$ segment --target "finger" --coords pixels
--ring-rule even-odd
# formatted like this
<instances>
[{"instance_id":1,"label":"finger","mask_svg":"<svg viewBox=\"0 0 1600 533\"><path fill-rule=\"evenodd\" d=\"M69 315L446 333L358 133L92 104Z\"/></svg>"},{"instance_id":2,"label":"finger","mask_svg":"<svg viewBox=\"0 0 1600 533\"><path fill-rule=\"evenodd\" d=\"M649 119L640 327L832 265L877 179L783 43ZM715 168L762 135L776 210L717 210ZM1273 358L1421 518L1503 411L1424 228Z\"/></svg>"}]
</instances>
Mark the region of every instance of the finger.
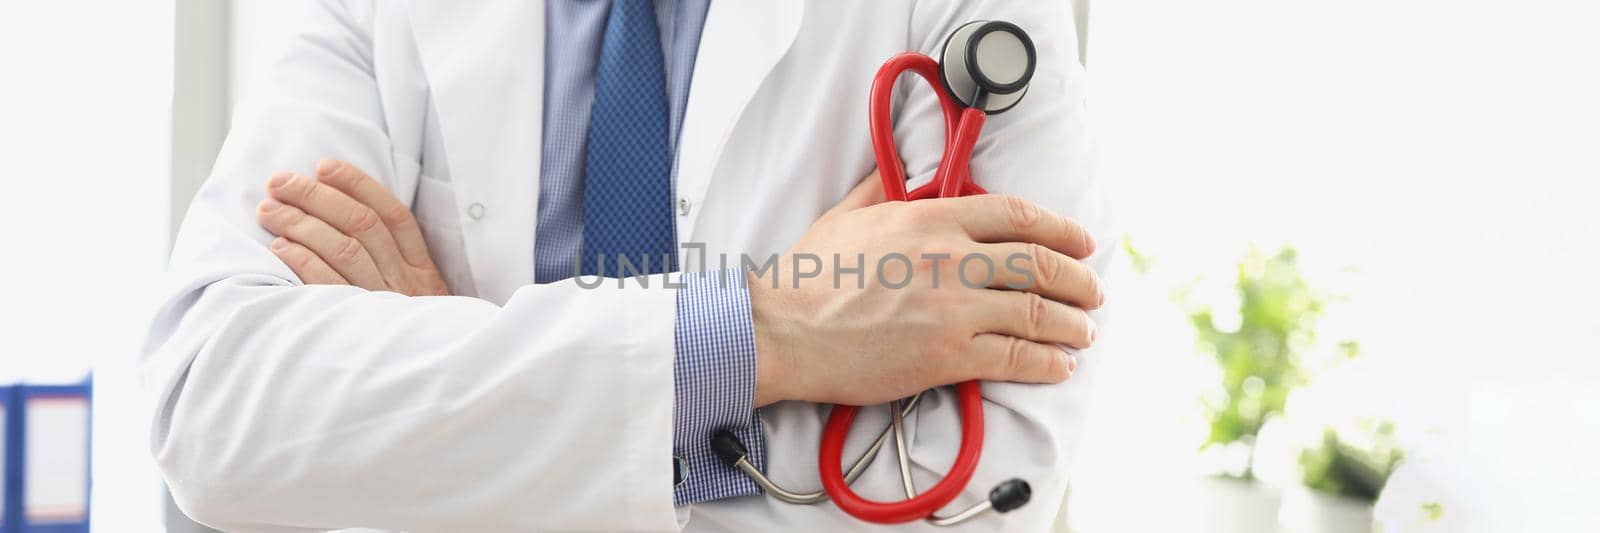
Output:
<instances>
[{"instance_id":1,"label":"finger","mask_svg":"<svg viewBox=\"0 0 1600 533\"><path fill-rule=\"evenodd\" d=\"M978 243L973 249L973 254L962 258L958 263L963 283L1031 292L1087 310L1099 309L1104 303L1104 293L1099 277L1087 264L1039 244L1019 242L1004 243ZM986 258L988 262L978 258L966 259L974 255Z\"/></svg>"},{"instance_id":2,"label":"finger","mask_svg":"<svg viewBox=\"0 0 1600 533\"><path fill-rule=\"evenodd\" d=\"M349 285L348 281L338 274L334 269L309 249L304 246L282 237L276 237L268 248L293 271L305 285Z\"/></svg>"},{"instance_id":3,"label":"finger","mask_svg":"<svg viewBox=\"0 0 1600 533\"><path fill-rule=\"evenodd\" d=\"M1097 327L1084 310L1030 293L1013 291L981 290L973 293L971 305L962 306L982 333L995 333L1042 343L1063 344L1079 349L1090 348L1097 336Z\"/></svg>"},{"instance_id":4,"label":"finger","mask_svg":"<svg viewBox=\"0 0 1600 533\"><path fill-rule=\"evenodd\" d=\"M258 218L263 226L272 233L304 245L329 265L345 279L357 286L371 290L386 290L387 286L369 254L356 239L340 232L322 220L308 215L298 208L267 198L258 208Z\"/></svg>"},{"instance_id":5,"label":"finger","mask_svg":"<svg viewBox=\"0 0 1600 533\"><path fill-rule=\"evenodd\" d=\"M398 199L390 190L355 166L338 160L324 159L317 164L316 173L319 180L345 193L355 200L372 208L392 235L402 256L411 266L431 268L433 264L419 226L409 208Z\"/></svg>"},{"instance_id":6,"label":"finger","mask_svg":"<svg viewBox=\"0 0 1600 533\"><path fill-rule=\"evenodd\" d=\"M285 204L297 207L309 215L325 222L343 234L356 238L372 257L379 271L390 286L398 286L405 276L406 263L394 238L375 210L327 184L289 172L283 172L272 176L268 183L268 192L271 197Z\"/></svg>"},{"instance_id":7,"label":"finger","mask_svg":"<svg viewBox=\"0 0 1600 533\"><path fill-rule=\"evenodd\" d=\"M982 380L1048 384L1061 382L1071 377L1077 368L1076 356L1057 346L999 334L982 334L973 338L965 358L972 366L968 370L975 377Z\"/></svg>"},{"instance_id":8,"label":"finger","mask_svg":"<svg viewBox=\"0 0 1600 533\"><path fill-rule=\"evenodd\" d=\"M938 215L953 220L962 227L971 238L980 242L1034 242L1078 259L1086 258L1094 252L1096 245L1091 234L1075 221L1061 216L1032 202L1014 196L994 195L979 195L959 198L925 200L926 208L944 211Z\"/></svg>"},{"instance_id":9,"label":"finger","mask_svg":"<svg viewBox=\"0 0 1600 533\"><path fill-rule=\"evenodd\" d=\"M854 186L841 201L823 215L827 216L835 213L846 212L884 202L886 197L881 184L879 172L875 169Z\"/></svg>"}]
</instances>

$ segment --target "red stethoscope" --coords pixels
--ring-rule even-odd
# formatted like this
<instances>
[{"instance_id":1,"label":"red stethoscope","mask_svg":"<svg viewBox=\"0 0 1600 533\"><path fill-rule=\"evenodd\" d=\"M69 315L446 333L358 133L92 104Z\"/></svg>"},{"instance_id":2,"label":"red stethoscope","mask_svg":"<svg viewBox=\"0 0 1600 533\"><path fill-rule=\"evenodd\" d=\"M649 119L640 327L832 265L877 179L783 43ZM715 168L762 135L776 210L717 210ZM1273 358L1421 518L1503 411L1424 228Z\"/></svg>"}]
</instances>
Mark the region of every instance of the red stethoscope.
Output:
<instances>
[{"instance_id":1,"label":"red stethoscope","mask_svg":"<svg viewBox=\"0 0 1600 533\"><path fill-rule=\"evenodd\" d=\"M976 21L961 26L945 41L941 62L921 53L905 53L892 57L876 73L869 98L869 119L874 152L887 200L898 201L954 197L986 193L971 178L969 160L987 115L1008 110L1023 98L1037 62L1032 39L1017 25L1001 21ZM772 496L787 503L814 504L831 498L841 510L863 521L886 524L924 520L936 525L955 525L992 511L1004 513L1026 504L1032 492L1022 479L1010 479L994 487L986 500L946 517L935 514L959 495L976 472L984 437L981 393L976 380L955 385L963 431L957 458L948 474L929 491L919 493L911 479L902 419L914 410L923 393L891 404L891 422L846 472L843 468L843 446L859 407L835 404L823 431L819 460L822 491L795 493L777 486L747 460L745 448L731 433L719 432L712 445L723 461L743 471ZM943 157L931 182L908 192L904 168L896 148L890 111L892 91L900 75L908 71L919 75L934 87L944 114L946 141ZM871 501L856 494L849 486L877 456L891 432L894 436L905 500L891 502Z\"/></svg>"}]
</instances>

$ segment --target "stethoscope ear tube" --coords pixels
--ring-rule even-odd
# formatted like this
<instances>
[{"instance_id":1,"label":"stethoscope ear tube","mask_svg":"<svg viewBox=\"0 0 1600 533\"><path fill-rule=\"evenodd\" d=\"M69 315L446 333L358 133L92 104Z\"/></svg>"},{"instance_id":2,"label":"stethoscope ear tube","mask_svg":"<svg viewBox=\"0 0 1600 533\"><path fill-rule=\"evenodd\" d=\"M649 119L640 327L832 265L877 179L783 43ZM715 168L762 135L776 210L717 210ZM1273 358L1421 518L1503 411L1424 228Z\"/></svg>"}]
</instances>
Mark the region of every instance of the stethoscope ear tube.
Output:
<instances>
[{"instance_id":1,"label":"stethoscope ear tube","mask_svg":"<svg viewBox=\"0 0 1600 533\"><path fill-rule=\"evenodd\" d=\"M712 445L714 452L725 465L742 471L772 496L787 503L796 504L816 504L828 499L827 493L823 489L807 493L798 493L782 488L772 481L748 461L746 448L736 435L726 430L722 430L713 435ZM846 484L853 484L875 460L891 433L892 427L885 427L876 438L871 446L860 455L844 476ZM899 416L907 416L916 409L924 393L917 393L899 407ZM897 445L903 444L903 435L895 434Z\"/></svg>"}]
</instances>

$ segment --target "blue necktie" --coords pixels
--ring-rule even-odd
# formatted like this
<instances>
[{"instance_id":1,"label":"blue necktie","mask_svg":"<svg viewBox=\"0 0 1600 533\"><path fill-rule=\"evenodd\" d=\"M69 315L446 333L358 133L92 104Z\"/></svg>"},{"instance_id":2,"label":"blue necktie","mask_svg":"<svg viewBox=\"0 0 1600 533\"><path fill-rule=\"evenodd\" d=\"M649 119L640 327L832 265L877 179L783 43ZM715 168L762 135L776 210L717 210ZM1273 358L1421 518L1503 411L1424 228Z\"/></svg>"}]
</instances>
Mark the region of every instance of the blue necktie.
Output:
<instances>
[{"instance_id":1,"label":"blue necktie","mask_svg":"<svg viewBox=\"0 0 1600 533\"><path fill-rule=\"evenodd\" d=\"M623 256L643 273L669 272L676 268L669 138L669 116L662 50L652 0L614 0L611 5L597 67L585 166L582 268L584 274L618 275L618 255Z\"/></svg>"}]
</instances>

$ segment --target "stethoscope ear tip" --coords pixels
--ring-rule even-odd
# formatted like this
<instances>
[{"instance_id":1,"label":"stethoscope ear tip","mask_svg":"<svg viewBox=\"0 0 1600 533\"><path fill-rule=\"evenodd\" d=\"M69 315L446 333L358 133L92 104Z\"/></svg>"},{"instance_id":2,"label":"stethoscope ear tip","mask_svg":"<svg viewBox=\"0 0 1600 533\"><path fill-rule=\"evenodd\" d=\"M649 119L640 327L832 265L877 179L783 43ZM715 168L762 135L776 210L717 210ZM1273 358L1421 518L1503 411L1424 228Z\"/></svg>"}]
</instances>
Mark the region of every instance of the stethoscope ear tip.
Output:
<instances>
[{"instance_id":1,"label":"stethoscope ear tip","mask_svg":"<svg viewBox=\"0 0 1600 533\"><path fill-rule=\"evenodd\" d=\"M988 498L992 507L996 512L1003 513L1022 507L1031 499L1031 487L1027 482L1019 478L1013 478L999 484L990 491Z\"/></svg>"},{"instance_id":2,"label":"stethoscope ear tip","mask_svg":"<svg viewBox=\"0 0 1600 533\"><path fill-rule=\"evenodd\" d=\"M717 432L713 437L711 444L714 453L725 464L732 467L747 457L748 451L738 437L725 430Z\"/></svg>"}]
</instances>

